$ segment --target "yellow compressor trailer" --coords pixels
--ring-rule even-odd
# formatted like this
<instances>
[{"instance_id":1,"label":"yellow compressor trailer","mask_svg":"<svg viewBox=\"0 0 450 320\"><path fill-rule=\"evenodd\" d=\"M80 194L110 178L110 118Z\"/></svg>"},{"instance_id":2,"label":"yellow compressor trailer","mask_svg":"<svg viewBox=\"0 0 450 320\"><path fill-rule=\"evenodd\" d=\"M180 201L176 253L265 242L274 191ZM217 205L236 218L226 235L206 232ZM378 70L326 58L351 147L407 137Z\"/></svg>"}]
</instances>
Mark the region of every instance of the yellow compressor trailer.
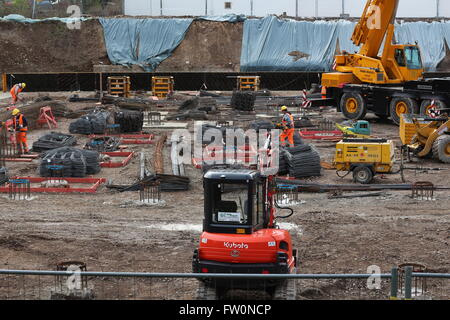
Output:
<instances>
[{"instance_id":1,"label":"yellow compressor trailer","mask_svg":"<svg viewBox=\"0 0 450 320\"><path fill-rule=\"evenodd\" d=\"M363 184L369 184L373 179L376 174L386 174L391 172L395 162L395 145L392 140L380 139L344 139L336 144L336 151L334 163L337 172L342 172L353 173L353 181Z\"/></svg>"}]
</instances>

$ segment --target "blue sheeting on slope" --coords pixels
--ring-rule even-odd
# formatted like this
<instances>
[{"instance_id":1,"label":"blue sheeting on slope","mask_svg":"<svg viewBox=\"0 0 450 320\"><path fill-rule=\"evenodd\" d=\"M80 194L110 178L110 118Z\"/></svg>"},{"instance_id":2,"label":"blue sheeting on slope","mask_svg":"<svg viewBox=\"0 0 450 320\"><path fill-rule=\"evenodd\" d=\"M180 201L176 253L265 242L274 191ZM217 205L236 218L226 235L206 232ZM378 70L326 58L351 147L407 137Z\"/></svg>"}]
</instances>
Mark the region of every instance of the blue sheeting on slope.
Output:
<instances>
[{"instance_id":1,"label":"blue sheeting on slope","mask_svg":"<svg viewBox=\"0 0 450 320\"><path fill-rule=\"evenodd\" d=\"M195 20L202 20L218 22L231 22L229 23L243 22L247 19L245 15L227 14L228 15L216 16L201 16L196 18Z\"/></svg>"},{"instance_id":2,"label":"blue sheeting on slope","mask_svg":"<svg viewBox=\"0 0 450 320\"><path fill-rule=\"evenodd\" d=\"M443 24L436 22L431 23L421 22L416 22L412 23L405 23L396 25L395 34L397 43L406 44L414 44L417 42L420 48L423 62L425 70L435 71L437 66L445 57L446 52L445 51Z\"/></svg>"},{"instance_id":3,"label":"blue sheeting on slope","mask_svg":"<svg viewBox=\"0 0 450 320\"><path fill-rule=\"evenodd\" d=\"M445 40L446 40L447 45L450 49L450 22L446 21L448 22L441 23L442 32Z\"/></svg>"},{"instance_id":4,"label":"blue sheeting on slope","mask_svg":"<svg viewBox=\"0 0 450 320\"><path fill-rule=\"evenodd\" d=\"M46 21L56 21L69 24L74 23L80 21L85 21L90 19L92 18L81 17L77 18L69 17L66 18L54 17L42 19L37 19L27 18L21 15L15 14L11 14L3 17L0 17L0 21L7 21L25 23L36 23Z\"/></svg>"},{"instance_id":5,"label":"blue sheeting on slope","mask_svg":"<svg viewBox=\"0 0 450 320\"><path fill-rule=\"evenodd\" d=\"M330 71L337 48L353 54L360 49L352 43L351 38L356 23L342 20L336 21L316 21L312 22L289 20L281 20L274 16L269 16L262 19L250 19L245 21L241 57L241 71L245 72L250 71ZM437 66L445 56L444 40L450 45L450 23L435 22L431 23L421 22L397 24L395 33L397 42L404 44L413 44L417 41L422 53L423 64L427 71L435 71ZM296 51L302 54L294 58Z\"/></svg>"},{"instance_id":6,"label":"blue sheeting on slope","mask_svg":"<svg viewBox=\"0 0 450 320\"><path fill-rule=\"evenodd\" d=\"M343 20L335 21L317 21L311 22L280 19L272 15L262 19L248 19L244 16L232 15L225 16L207 16L195 18L199 20L236 23L244 21L244 26L241 56L241 71L245 72L260 71L330 71L336 50L344 50L351 53L357 52L359 48L352 43L351 37L356 23ZM189 27L194 19L99 19L104 29L108 56L113 64L128 65L140 65L147 71L154 71L164 59L168 58L184 38ZM416 22L397 24L395 34L397 42L405 44L418 42L422 52L422 57L426 71L434 71L445 56L445 40L450 44L450 23L432 22L434 23Z\"/></svg>"},{"instance_id":7,"label":"blue sheeting on slope","mask_svg":"<svg viewBox=\"0 0 450 320\"><path fill-rule=\"evenodd\" d=\"M105 40L107 51L110 61L114 64L127 65L139 65L149 72L154 71L159 64L164 60L168 58L184 38L187 31L193 20L192 19L110 19L101 18L100 21L103 27Z\"/></svg>"},{"instance_id":8,"label":"blue sheeting on slope","mask_svg":"<svg viewBox=\"0 0 450 320\"><path fill-rule=\"evenodd\" d=\"M281 20L274 16L269 16L262 19L250 19L245 21L242 45L241 58L241 71L245 72L250 71L292 71L296 70L309 71L325 71L333 61L335 52L337 35L337 24L320 21L314 22L287 20Z\"/></svg>"},{"instance_id":9,"label":"blue sheeting on slope","mask_svg":"<svg viewBox=\"0 0 450 320\"><path fill-rule=\"evenodd\" d=\"M159 19L111 18L112 19L101 18L100 21L103 27L106 46L109 58L112 63L126 66L137 65L141 66L147 71L151 72L155 70L161 62L170 57L172 53L180 44L194 19ZM246 17L242 15L231 14L223 16L204 16L196 18L195 20L202 20L218 22L226 22L233 23L245 21Z\"/></svg>"}]
</instances>

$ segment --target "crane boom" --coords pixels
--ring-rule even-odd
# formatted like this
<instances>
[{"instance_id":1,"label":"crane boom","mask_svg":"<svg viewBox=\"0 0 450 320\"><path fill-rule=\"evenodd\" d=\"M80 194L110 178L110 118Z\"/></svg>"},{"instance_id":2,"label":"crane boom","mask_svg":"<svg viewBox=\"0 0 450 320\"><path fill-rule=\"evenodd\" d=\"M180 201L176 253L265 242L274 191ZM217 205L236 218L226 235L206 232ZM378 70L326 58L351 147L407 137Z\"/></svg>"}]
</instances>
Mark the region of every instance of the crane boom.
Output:
<instances>
[{"instance_id":1,"label":"crane boom","mask_svg":"<svg viewBox=\"0 0 450 320\"><path fill-rule=\"evenodd\" d=\"M429 83L423 79L424 68L418 43L395 43L394 39L395 29L395 21L400 0L367 0L362 16L356 25L351 38L354 44L360 48L356 54L343 51L336 55L332 72L322 74L322 86L327 89L327 98L333 98L338 109L347 119L358 120L363 119L368 111L372 111L380 117L390 116L395 123L399 124L401 113L418 113L420 104L420 110L428 110L433 100L439 101L441 105L450 104L450 95L448 100L441 95L435 95L435 88L441 83L436 81L427 86L422 83ZM449 90L447 86L441 92ZM447 81L443 82L447 85Z\"/></svg>"},{"instance_id":2,"label":"crane boom","mask_svg":"<svg viewBox=\"0 0 450 320\"><path fill-rule=\"evenodd\" d=\"M356 26L352 36L352 40L355 45L361 47L359 54L369 57L375 58L377 57L389 27L389 25L393 24L396 16L399 0L367 0L366 6L360 20Z\"/></svg>"},{"instance_id":3,"label":"crane boom","mask_svg":"<svg viewBox=\"0 0 450 320\"><path fill-rule=\"evenodd\" d=\"M359 53L350 54L344 51L335 57L336 72L328 73L323 75L322 80L322 84L326 87L337 87L345 83L367 83L380 85L389 84L400 84L409 81L417 80L422 77L423 71L423 67L418 46L413 44L394 44L393 42L395 27L394 25L398 7L400 0L367 0L365 8L361 18L355 27L354 31L351 38L354 44L360 47Z\"/></svg>"}]
</instances>

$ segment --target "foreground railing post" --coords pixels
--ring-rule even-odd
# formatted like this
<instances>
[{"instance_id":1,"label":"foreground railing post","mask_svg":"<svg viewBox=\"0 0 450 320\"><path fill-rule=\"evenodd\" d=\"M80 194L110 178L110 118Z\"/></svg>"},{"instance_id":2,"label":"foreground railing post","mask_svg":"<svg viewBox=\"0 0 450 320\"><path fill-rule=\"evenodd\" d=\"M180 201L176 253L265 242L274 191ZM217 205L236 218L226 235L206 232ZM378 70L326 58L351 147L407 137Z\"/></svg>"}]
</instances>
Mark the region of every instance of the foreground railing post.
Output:
<instances>
[{"instance_id":1,"label":"foreground railing post","mask_svg":"<svg viewBox=\"0 0 450 320\"><path fill-rule=\"evenodd\" d=\"M390 300L397 300L398 298L398 280L399 282L398 273L398 268L394 267L391 271L391 287Z\"/></svg>"},{"instance_id":2,"label":"foreground railing post","mask_svg":"<svg viewBox=\"0 0 450 320\"><path fill-rule=\"evenodd\" d=\"M407 266L405 269L405 300L411 300L412 298L412 272L413 268L411 266Z\"/></svg>"}]
</instances>

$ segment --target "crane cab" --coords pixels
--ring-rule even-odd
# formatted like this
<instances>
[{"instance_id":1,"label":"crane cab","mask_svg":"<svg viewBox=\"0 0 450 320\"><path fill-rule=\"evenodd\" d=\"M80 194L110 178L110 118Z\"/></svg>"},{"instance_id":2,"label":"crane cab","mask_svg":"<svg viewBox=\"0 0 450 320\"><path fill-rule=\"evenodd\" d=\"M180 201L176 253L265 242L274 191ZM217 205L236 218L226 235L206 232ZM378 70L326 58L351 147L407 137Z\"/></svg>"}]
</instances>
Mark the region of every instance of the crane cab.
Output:
<instances>
[{"instance_id":1,"label":"crane cab","mask_svg":"<svg viewBox=\"0 0 450 320\"><path fill-rule=\"evenodd\" d=\"M390 68L386 68L386 70L390 79L398 77L395 73L395 69L398 68L398 72L402 75L400 77L403 82L408 81L413 81L421 78L424 70L420 50L417 45L391 45L393 46L389 49L393 52L387 56L394 57L395 65ZM393 74L389 74L390 71Z\"/></svg>"}]
</instances>

